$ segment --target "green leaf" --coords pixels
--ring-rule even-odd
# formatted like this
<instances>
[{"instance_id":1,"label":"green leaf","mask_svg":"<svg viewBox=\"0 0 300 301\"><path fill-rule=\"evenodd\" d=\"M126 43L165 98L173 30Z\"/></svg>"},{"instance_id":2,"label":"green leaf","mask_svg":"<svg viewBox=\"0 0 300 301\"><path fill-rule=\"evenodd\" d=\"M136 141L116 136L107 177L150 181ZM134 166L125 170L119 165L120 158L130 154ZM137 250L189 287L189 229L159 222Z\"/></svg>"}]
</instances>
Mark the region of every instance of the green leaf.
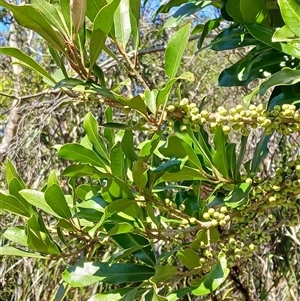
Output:
<instances>
[{"instance_id":1,"label":"green leaf","mask_svg":"<svg viewBox=\"0 0 300 301\"><path fill-rule=\"evenodd\" d=\"M155 114L157 109L156 105L156 101L158 93L158 91L159 90L155 89L151 91L150 90L146 90L145 93L145 98L146 104L152 114Z\"/></svg>"},{"instance_id":2,"label":"green leaf","mask_svg":"<svg viewBox=\"0 0 300 301\"><path fill-rule=\"evenodd\" d=\"M215 166L222 175L226 178L228 178L229 173L229 169L227 157L226 152L226 147L228 136L224 134L224 133L221 126L218 126L214 135L214 142L216 150L212 158L214 166Z\"/></svg>"},{"instance_id":3,"label":"green leaf","mask_svg":"<svg viewBox=\"0 0 300 301\"><path fill-rule=\"evenodd\" d=\"M132 131L125 131L124 135L122 139L121 144L122 150L126 157L132 163L138 159L138 157L136 153L134 151L133 135Z\"/></svg>"},{"instance_id":4,"label":"green leaf","mask_svg":"<svg viewBox=\"0 0 300 301\"><path fill-rule=\"evenodd\" d=\"M11 47L1 47L0 49L0 53L4 55L8 55L18 59L19 60L23 62L22 66L26 67L34 71L44 78L46 78L51 81L51 82L56 83L55 79L42 67L26 54L21 51L21 50Z\"/></svg>"},{"instance_id":5,"label":"green leaf","mask_svg":"<svg viewBox=\"0 0 300 301\"><path fill-rule=\"evenodd\" d=\"M151 278L151 282L158 284L167 280L173 277L177 272L177 268L174 266L167 264L168 265L160 266L156 266L155 268L156 272L154 276Z\"/></svg>"},{"instance_id":6,"label":"green leaf","mask_svg":"<svg viewBox=\"0 0 300 301\"><path fill-rule=\"evenodd\" d=\"M45 200L51 209L58 215L62 218L66 219L70 219L71 218L71 214L67 203L64 195L61 189L57 184L54 184L46 188L45 195Z\"/></svg>"},{"instance_id":7,"label":"green leaf","mask_svg":"<svg viewBox=\"0 0 300 301\"><path fill-rule=\"evenodd\" d=\"M54 242L47 231L42 231L46 228L44 227L46 226L39 224L42 223L42 219L40 218L35 214L33 214L27 222L27 226L26 230L27 236L27 243L29 247L39 252L51 254L56 255L60 254L60 251L58 247Z\"/></svg>"},{"instance_id":8,"label":"green leaf","mask_svg":"<svg viewBox=\"0 0 300 301\"><path fill-rule=\"evenodd\" d=\"M109 236L131 232L134 228L131 224L127 223L123 222L125 223L119 223L117 224L112 228L108 231L106 235Z\"/></svg>"},{"instance_id":9,"label":"green leaf","mask_svg":"<svg viewBox=\"0 0 300 301\"><path fill-rule=\"evenodd\" d=\"M171 158L166 162L160 165L154 169L152 171L156 173L164 172L175 173L181 170L188 159L188 156L187 156L181 160L176 158Z\"/></svg>"},{"instance_id":10,"label":"green leaf","mask_svg":"<svg viewBox=\"0 0 300 301\"><path fill-rule=\"evenodd\" d=\"M134 247L143 246L145 246L143 248L136 251L131 254L135 256L135 257L147 264L151 266L155 266L156 260L153 251L150 246L150 242L145 238L142 236L136 234L130 233L124 233L122 234L114 235L112 238L124 249L129 249Z\"/></svg>"},{"instance_id":11,"label":"green leaf","mask_svg":"<svg viewBox=\"0 0 300 301\"><path fill-rule=\"evenodd\" d=\"M75 143L67 143L60 147L58 151L58 155L63 158L68 160L72 160L77 162L90 164L93 166L101 167L107 170L107 166L99 156L93 151L82 146L82 145Z\"/></svg>"},{"instance_id":12,"label":"green leaf","mask_svg":"<svg viewBox=\"0 0 300 301\"><path fill-rule=\"evenodd\" d=\"M295 41L295 34L290 29L287 25L284 25L284 26L276 30L272 38L272 41L275 42L292 42L294 39Z\"/></svg>"},{"instance_id":13,"label":"green leaf","mask_svg":"<svg viewBox=\"0 0 300 301\"><path fill-rule=\"evenodd\" d=\"M240 9L242 14L243 20L247 23L269 24L270 22L270 18L269 14L265 1L259 0L241 0L240 3Z\"/></svg>"},{"instance_id":14,"label":"green leaf","mask_svg":"<svg viewBox=\"0 0 300 301\"><path fill-rule=\"evenodd\" d=\"M233 179L238 180L235 178L236 162L236 144L232 143L231 143L226 146L226 154L228 165L228 169L230 178Z\"/></svg>"},{"instance_id":15,"label":"green leaf","mask_svg":"<svg viewBox=\"0 0 300 301\"><path fill-rule=\"evenodd\" d=\"M171 157L180 158L185 158L187 155L189 159L188 162L190 162L196 167L200 169L202 169L202 167L200 161L192 147L187 143L183 140L175 136L173 136L169 138L169 139L166 147L161 147L160 146L159 151L163 156L171 158Z\"/></svg>"},{"instance_id":16,"label":"green leaf","mask_svg":"<svg viewBox=\"0 0 300 301\"><path fill-rule=\"evenodd\" d=\"M236 23L244 24L245 22L245 20L243 18L242 11L241 13L240 5L243 0L228 0L226 4L226 12L233 18Z\"/></svg>"},{"instance_id":17,"label":"green leaf","mask_svg":"<svg viewBox=\"0 0 300 301\"><path fill-rule=\"evenodd\" d=\"M18 23L22 26L26 28L31 29L37 33L42 37L54 48L58 50L63 53L65 52L64 47L64 42L57 32L53 28L47 21L42 14L30 5L16 5L10 4L4 0L0 0L0 6L4 7L11 11Z\"/></svg>"},{"instance_id":18,"label":"green leaf","mask_svg":"<svg viewBox=\"0 0 300 301\"><path fill-rule=\"evenodd\" d=\"M130 7L129 0L121 0L119 5L115 12L114 17L114 33L118 43L121 45L123 50L125 50L128 42L129 41L132 29L131 28L130 11Z\"/></svg>"},{"instance_id":19,"label":"green leaf","mask_svg":"<svg viewBox=\"0 0 300 301\"><path fill-rule=\"evenodd\" d=\"M64 271L62 275L63 280L68 283L73 287L84 287L93 284L97 282L102 282L112 284L116 284L131 283L140 282L146 280L153 276L155 272L154 269L149 267L135 264L127 263L117 263L110 265L105 262L88 262L84 263L81 261Z\"/></svg>"},{"instance_id":20,"label":"green leaf","mask_svg":"<svg viewBox=\"0 0 300 301\"><path fill-rule=\"evenodd\" d=\"M189 39L191 24L187 24L175 33L168 43L166 48L165 57L165 69L166 75L170 78L174 78L176 75L178 71L181 61L184 52Z\"/></svg>"},{"instance_id":21,"label":"green leaf","mask_svg":"<svg viewBox=\"0 0 300 301\"><path fill-rule=\"evenodd\" d=\"M97 60L99 55L103 48L108 34L111 29L113 22L114 14L121 0L115 0L102 7L95 18L93 22L93 27L91 36L90 41L90 70Z\"/></svg>"},{"instance_id":22,"label":"green leaf","mask_svg":"<svg viewBox=\"0 0 300 301\"><path fill-rule=\"evenodd\" d=\"M140 152L140 156L144 161L145 163L151 157L159 144L159 143L161 139L162 131L158 131L160 132L156 132L152 137L151 140L146 141L142 143L142 148Z\"/></svg>"},{"instance_id":23,"label":"green leaf","mask_svg":"<svg viewBox=\"0 0 300 301\"><path fill-rule=\"evenodd\" d=\"M179 25L183 19L195 13L199 13L202 9L206 7L212 3L212 1L197 1L194 3L195 2L190 3L186 3L179 8L165 23L163 27L160 31L162 31L164 28L175 27ZM178 6L177 2L188 2L186 1L175 1L176 4L171 5ZM164 8L163 11L164 12L168 11L168 9ZM174 3L174 0L169 2ZM160 11L158 9L157 13Z\"/></svg>"},{"instance_id":24,"label":"green leaf","mask_svg":"<svg viewBox=\"0 0 300 301\"><path fill-rule=\"evenodd\" d=\"M72 31L71 13L70 8L70 0L60 0L60 3L62 15L62 21L65 25L67 30L67 32L71 33Z\"/></svg>"},{"instance_id":25,"label":"green leaf","mask_svg":"<svg viewBox=\"0 0 300 301\"><path fill-rule=\"evenodd\" d=\"M1 246L0 248L0 252L1 256L12 256L34 258L42 259L46 259L47 258L41 255L25 251L21 250L20 249L9 246Z\"/></svg>"},{"instance_id":26,"label":"green leaf","mask_svg":"<svg viewBox=\"0 0 300 301\"><path fill-rule=\"evenodd\" d=\"M19 179L14 177L14 178L11 179L8 184L9 192L12 196L16 197L19 201L19 202L23 204L23 206L27 208L27 209L29 213L32 209L31 207L26 201L18 192L25 188L24 187L20 181L19 180Z\"/></svg>"},{"instance_id":27,"label":"green leaf","mask_svg":"<svg viewBox=\"0 0 300 301\"><path fill-rule=\"evenodd\" d=\"M229 268L227 268L227 262L226 258L224 254L222 254L219 258L219 260L217 264L212 268L210 272L201 278L201 282L199 286L196 288L192 288L192 293L197 296L203 296L213 292L214 291L224 282L229 274Z\"/></svg>"},{"instance_id":28,"label":"green leaf","mask_svg":"<svg viewBox=\"0 0 300 301\"><path fill-rule=\"evenodd\" d=\"M54 184L55 184L59 185L59 182L57 178L55 170L51 170L49 176L48 175L47 185L48 187Z\"/></svg>"},{"instance_id":29,"label":"green leaf","mask_svg":"<svg viewBox=\"0 0 300 301\"><path fill-rule=\"evenodd\" d=\"M159 91L156 102L157 102L156 107L163 106L163 109L165 109L169 96L175 82L181 79L189 81L194 81L194 75L190 72L183 72L181 75L175 78L170 79L167 83L164 88Z\"/></svg>"},{"instance_id":30,"label":"green leaf","mask_svg":"<svg viewBox=\"0 0 300 301\"><path fill-rule=\"evenodd\" d=\"M248 201L248 196L251 189L251 187L250 185L246 183L242 183L232 191L229 194L229 195L224 198L224 201L227 207L236 208L240 206L245 205Z\"/></svg>"},{"instance_id":31,"label":"green leaf","mask_svg":"<svg viewBox=\"0 0 300 301\"><path fill-rule=\"evenodd\" d=\"M177 257L181 263L182 264L186 267L191 270L199 266L199 256L194 250L190 249L184 249L186 250L181 250L177 252Z\"/></svg>"},{"instance_id":32,"label":"green leaf","mask_svg":"<svg viewBox=\"0 0 300 301\"><path fill-rule=\"evenodd\" d=\"M144 162L142 159L136 160L138 161L133 162L132 169L132 173L133 179L135 184L139 190L140 191L142 191L145 187L146 186L148 181L148 177L147 173L148 167Z\"/></svg>"},{"instance_id":33,"label":"green leaf","mask_svg":"<svg viewBox=\"0 0 300 301\"><path fill-rule=\"evenodd\" d=\"M300 43L285 43L273 42L272 40L275 30L271 28L257 24L251 24L247 25L246 26L250 34L258 40L265 44L269 45L271 47L290 55L295 57L299 59L300 57Z\"/></svg>"},{"instance_id":34,"label":"green leaf","mask_svg":"<svg viewBox=\"0 0 300 301\"><path fill-rule=\"evenodd\" d=\"M185 166L178 172L174 173L169 173L167 172L162 175L157 181L156 184L158 184L165 181L166 182L175 182L188 181L203 180L207 180L207 177L202 174L199 170Z\"/></svg>"},{"instance_id":35,"label":"green leaf","mask_svg":"<svg viewBox=\"0 0 300 301\"><path fill-rule=\"evenodd\" d=\"M117 178L111 178L113 179L108 179L107 184L102 190L102 195L106 202L110 202L121 199L134 199L134 197L130 187L124 182L121 180Z\"/></svg>"},{"instance_id":36,"label":"green leaf","mask_svg":"<svg viewBox=\"0 0 300 301\"><path fill-rule=\"evenodd\" d=\"M117 301L124 300L124 298L130 293L134 294L134 296L136 295L137 291L138 288L122 288L120 289L111 290L108 292L100 293L95 295L89 299L87 300L90 301ZM132 299L125 299L126 300L130 300ZM134 299L133 298L132 301L134 301Z\"/></svg>"},{"instance_id":37,"label":"green leaf","mask_svg":"<svg viewBox=\"0 0 300 301\"><path fill-rule=\"evenodd\" d=\"M107 178L112 177L112 175L107 173L103 173L99 171L94 167L86 164L79 164L77 165L73 164L75 165L70 165L63 171L62 175L65 176L77 178L80 178L86 176L90 177L93 179Z\"/></svg>"},{"instance_id":38,"label":"green leaf","mask_svg":"<svg viewBox=\"0 0 300 301\"><path fill-rule=\"evenodd\" d=\"M300 37L299 27L300 21L300 3L295 0L278 0L278 3L282 17L285 23L292 32L298 37Z\"/></svg>"},{"instance_id":39,"label":"green leaf","mask_svg":"<svg viewBox=\"0 0 300 301\"><path fill-rule=\"evenodd\" d=\"M60 218L60 216L54 211L51 208L47 203L45 199L45 196L43 192L33 190L25 189L19 192L25 198L27 202L34 206L55 217Z\"/></svg>"},{"instance_id":40,"label":"green leaf","mask_svg":"<svg viewBox=\"0 0 300 301\"><path fill-rule=\"evenodd\" d=\"M204 24L204 25L203 29L202 34L197 44L198 49L200 49L202 46L205 38L210 31L214 29L219 27L220 25L220 19L213 19L208 21Z\"/></svg>"},{"instance_id":41,"label":"green leaf","mask_svg":"<svg viewBox=\"0 0 300 301\"><path fill-rule=\"evenodd\" d=\"M190 287L187 287L173 291L167 296L167 300L169 301L173 301L182 300L181 297L182 299L185 295L191 291L191 288Z\"/></svg>"},{"instance_id":42,"label":"green leaf","mask_svg":"<svg viewBox=\"0 0 300 301\"><path fill-rule=\"evenodd\" d=\"M106 2L105 0L87 0L87 7L86 14L89 19L93 22L99 11L102 9Z\"/></svg>"},{"instance_id":43,"label":"green leaf","mask_svg":"<svg viewBox=\"0 0 300 301\"><path fill-rule=\"evenodd\" d=\"M121 142L116 142L118 143L114 146L112 148L110 152L111 170L113 175L123 180L125 179L125 160L124 155L122 151L121 144Z\"/></svg>"},{"instance_id":44,"label":"green leaf","mask_svg":"<svg viewBox=\"0 0 300 301\"><path fill-rule=\"evenodd\" d=\"M99 134L98 123L90 111L84 118L83 121L83 127L90 141L93 145L100 156L106 161L104 161L107 165L109 162L109 158L107 154L108 153L107 149L103 140L103 138L101 138Z\"/></svg>"},{"instance_id":45,"label":"green leaf","mask_svg":"<svg viewBox=\"0 0 300 301\"><path fill-rule=\"evenodd\" d=\"M30 217L30 213L28 209L28 204L24 202L20 199L18 199L15 197L11 195L6 194L0 190L0 207L1 209L12 213L18 215L26 217Z\"/></svg>"},{"instance_id":46,"label":"green leaf","mask_svg":"<svg viewBox=\"0 0 300 301\"><path fill-rule=\"evenodd\" d=\"M256 173L263 159L268 155L269 151L268 147L268 143L271 137L271 135L266 136L265 133L266 132L263 132L255 149L255 150L251 163L251 172L252 172Z\"/></svg>"},{"instance_id":47,"label":"green leaf","mask_svg":"<svg viewBox=\"0 0 300 301\"><path fill-rule=\"evenodd\" d=\"M30 2L33 7L40 11L45 18L62 34L64 35L66 39L70 38L71 37L71 33L70 28L69 29L64 21L63 23L62 17L63 17L58 11L55 6L48 2L43 0L31 0Z\"/></svg>"},{"instance_id":48,"label":"green leaf","mask_svg":"<svg viewBox=\"0 0 300 301\"><path fill-rule=\"evenodd\" d=\"M23 227L9 227L9 228L2 230L1 235L2 233L2 236L14 243L28 247L27 241L27 237L25 231Z\"/></svg>"},{"instance_id":49,"label":"green leaf","mask_svg":"<svg viewBox=\"0 0 300 301\"><path fill-rule=\"evenodd\" d=\"M254 49L242 59L228 68L222 71L219 77L219 85L224 87L235 86L245 86L249 84L252 80L259 78L265 78L270 75L281 70L282 69L282 65L287 66L292 66L299 60L290 57L286 58L286 55L273 49L266 50L255 54Z\"/></svg>"},{"instance_id":50,"label":"green leaf","mask_svg":"<svg viewBox=\"0 0 300 301\"><path fill-rule=\"evenodd\" d=\"M235 27L233 26L224 30L213 39L211 43L211 49L215 50L216 51L220 51L238 48L253 45L255 45L259 42L254 38L246 31L245 27Z\"/></svg>"},{"instance_id":51,"label":"green leaf","mask_svg":"<svg viewBox=\"0 0 300 301\"><path fill-rule=\"evenodd\" d=\"M289 68L285 68L280 71L276 73L271 76L264 82L260 85L260 89L259 92L261 95L265 94L268 89L274 86L281 85L279 86L291 85L295 84L299 82L300 82L300 70L294 70Z\"/></svg>"},{"instance_id":52,"label":"green leaf","mask_svg":"<svg viewBox=\"0 0 300 301\"><path fill-rule=\"evenodd\" d=\"M106 139L108 143L108 148L111 149L115 143L115 139L114 130L109 128L104 127L104 136ZM105 110L105 114L106 122L110 123L111 122L113 121L113 110L112 108L108 106Z\"/></svg>"},{"instance_id":53,"label":"green leaf","mask_svg":"<svg viewBox=\"0 0 300 301\"><path fill-rule=\"evenodd\" d=\"M7 159L5 167L6 180L8 183L10 182L12 178L17 178L19 182L23 189L27 188L25 184L19 175L18 174L15 167L11 161Z\"/></svg>"}]
</instances>

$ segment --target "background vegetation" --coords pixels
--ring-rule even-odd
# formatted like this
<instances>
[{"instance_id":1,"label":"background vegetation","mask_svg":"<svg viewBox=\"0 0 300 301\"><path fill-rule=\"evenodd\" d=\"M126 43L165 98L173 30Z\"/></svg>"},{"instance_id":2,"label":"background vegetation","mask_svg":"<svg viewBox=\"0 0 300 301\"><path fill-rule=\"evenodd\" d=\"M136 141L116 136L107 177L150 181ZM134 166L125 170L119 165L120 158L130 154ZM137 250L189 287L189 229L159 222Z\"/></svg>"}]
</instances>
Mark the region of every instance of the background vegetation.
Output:
<instances>
[{"instance_id":1,"label":"background vegetation","mask_svg":"<svg viewBox=\"0 0 300 301\"><path fill-rule=\"evenodd\" d=\"M76 25L76 16L67 14L69 1L51 1L67 25L65 29L41 8L44 1L31 1L30 8L40 13L42 29L50 23L60 32L68 50L61 48L57 31L51 31L53 42L24 19L29 14L19 6L11 6L2 1L1 20L7 29L2 34L0 104L0 119L2 124L0 204L1 212L1 257L0 300L299 300L299 192L298 185L299 81L299 45L298 24L300 7L297 1L240 1L170 1L160 7L157 2L145 1L139 10L139 1L122 1L123 9L115 7L105 12L106 22L112 16L111 28L95 19L102 7L114 7L109 1L87 2L85 24ZM97 277L80 270L83 263L97 262L100 271ZM100 273L107 262L111 264L113 278L108 280ZM97 54L88 46L96 41L106 50ZM130 8L130 19L117 19L117 13L127 14L126 6ZM45 71L41 71L24 54L34 59ZM124 41L121 36L125 34L130 21L129 35ZM135 280L125 277L131 270L135 275ZM86 152L94 161L82 159ZM106 39L99 41L99 31ZM24 52L16 55L14 47ZM140 100L147 105L146 113ZM179 46L185 47L180 55ZM174 59L180 59L180 66Z\"/></svg>"}]
</instances>

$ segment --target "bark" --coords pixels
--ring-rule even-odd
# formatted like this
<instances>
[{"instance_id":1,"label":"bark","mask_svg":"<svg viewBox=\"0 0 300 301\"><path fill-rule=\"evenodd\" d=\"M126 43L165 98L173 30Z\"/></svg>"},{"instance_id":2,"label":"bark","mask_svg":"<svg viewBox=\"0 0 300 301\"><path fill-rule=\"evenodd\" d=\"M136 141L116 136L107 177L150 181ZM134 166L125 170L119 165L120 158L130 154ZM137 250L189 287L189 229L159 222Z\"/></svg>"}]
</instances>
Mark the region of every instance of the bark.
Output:
<instances>
[{"instance_id":1,"label":"bark","mask_svg":"<svg viewBox=\"0 0 300 301\"><path fill-rule=\"evenodd\" d=\"M18 127L21 119L20 112L20 100L19 100L21 89L20 80L19 78L22 71L22 67L20 65L14 64L12 66L13 76L12 80L15 82L14 87L14 95L15 97L12 104L10 111L9 118L6 125L4 129L4 135L2 141L0 145L0 162L3 162L7 156L10 148L15 139L17 132ZM10 25L10 34L8 43L10 47L20 48L20 44L22 39L20 38L18 30L18 26L15 21L12 21ZM13 63L17 61L15 58L11 58Z\"/></svg>"}]
</instances>

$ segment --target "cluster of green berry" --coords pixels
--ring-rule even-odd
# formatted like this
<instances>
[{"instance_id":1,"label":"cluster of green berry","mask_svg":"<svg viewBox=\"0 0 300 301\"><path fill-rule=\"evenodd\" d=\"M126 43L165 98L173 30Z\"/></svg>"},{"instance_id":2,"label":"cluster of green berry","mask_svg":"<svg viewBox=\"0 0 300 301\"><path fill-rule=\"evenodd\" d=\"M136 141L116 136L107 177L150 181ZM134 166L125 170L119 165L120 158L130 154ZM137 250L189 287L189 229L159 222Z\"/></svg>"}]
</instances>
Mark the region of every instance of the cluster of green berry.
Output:
<instances>
[{"instance_id":1,"label":"cluster of green berry","mask_svg":"<svg viewBox=\"0 0 300 301\"><path fill-rule=\"evenodd\" d=\"M266 129L266 135L271 134L274 130L287 135L300 130L300 112L296 110L296 106L285 104L281 106L277 105L270 111L267 111L265 106L261 104L257 106L251 104L247 110L242 105L238 105L234 108L228 110L221 106L217 108L217 112L213 113L210 113L206 110L199 111L199 109L195 103L191 103L187 98L183 98L182 100L168 105L167 110L168 122L167 120L168 129L172 130L175 121L177 120L181 121L180 131L187 131L187 125L191 125L192 130L196 132L200 130L200 125L208 125L209 131L213 134L217 127L221 126L223 130L227 135L231 130L238 131L244 136L248 136L251 129L255 129L259 127Z\"/></svg>"},{"instance_id":2,"label":"cluster of green berry","mask_svg":"<svg viewBox=\"0 0 300 301\"><path fill-rule=\"evenodd\" d=\"M223 206L219 208L209 208L208 211L203 214L203 219L206 220L211 220L212 224L213 227L218 226L224 227L229 223L230 219L230 215L228 215L228 211L226 206Z\"/></svg>"}]
</instances>

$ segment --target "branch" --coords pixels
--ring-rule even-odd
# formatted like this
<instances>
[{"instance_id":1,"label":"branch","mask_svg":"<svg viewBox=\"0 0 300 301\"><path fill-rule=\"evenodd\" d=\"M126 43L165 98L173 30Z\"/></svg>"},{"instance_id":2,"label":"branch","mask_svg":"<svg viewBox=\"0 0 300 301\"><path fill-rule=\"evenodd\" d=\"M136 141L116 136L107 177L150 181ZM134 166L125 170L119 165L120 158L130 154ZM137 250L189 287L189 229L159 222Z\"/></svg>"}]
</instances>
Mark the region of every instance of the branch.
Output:
<instances>
[{"instance_id":1,"label":"branch","mask_svg":"<svg viewBox=\"0 0 300 301\"><path fill-rule=\"evenodd\" d=\"M155 47L146 49L142 49L138 51L137 55L140 56L147 54L154 53L162 52L166 50L166 46L159 46ZM119 64L118 63L114 58L110 58L99 65L103 69L109 69ZM196 40L200 38L202 34L196 34L198 35L194 35L189 38L189 42ZM128 59L129 58L134 57L136 53L135 51L132 51L127 54ZM213 34L209 34L205 37L209 38L213 38L217 35ZM121 55L117 55L118 60L119 59L121 59L124 57Z\"/></svg>"}]
</instances>

